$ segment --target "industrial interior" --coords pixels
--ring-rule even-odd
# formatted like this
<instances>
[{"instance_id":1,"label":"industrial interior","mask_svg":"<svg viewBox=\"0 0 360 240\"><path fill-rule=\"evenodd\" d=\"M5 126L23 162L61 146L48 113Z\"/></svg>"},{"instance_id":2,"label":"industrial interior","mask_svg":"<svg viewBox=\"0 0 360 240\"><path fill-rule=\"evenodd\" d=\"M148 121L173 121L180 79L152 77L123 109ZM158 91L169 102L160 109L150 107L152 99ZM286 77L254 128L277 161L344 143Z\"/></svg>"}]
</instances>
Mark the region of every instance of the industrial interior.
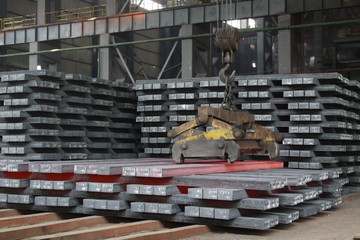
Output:
<instances>
[{"instance_id":1,"label":"industrial interior","mask_svg":"<svg viewBox=\"0 0 360 240\"><path fill-rule=\"evenodd\" d=\"M225 239L360 239L360 0L49 0L0 0L0 239L177 239L200 240Z\"/></svg>"}]
</instances>

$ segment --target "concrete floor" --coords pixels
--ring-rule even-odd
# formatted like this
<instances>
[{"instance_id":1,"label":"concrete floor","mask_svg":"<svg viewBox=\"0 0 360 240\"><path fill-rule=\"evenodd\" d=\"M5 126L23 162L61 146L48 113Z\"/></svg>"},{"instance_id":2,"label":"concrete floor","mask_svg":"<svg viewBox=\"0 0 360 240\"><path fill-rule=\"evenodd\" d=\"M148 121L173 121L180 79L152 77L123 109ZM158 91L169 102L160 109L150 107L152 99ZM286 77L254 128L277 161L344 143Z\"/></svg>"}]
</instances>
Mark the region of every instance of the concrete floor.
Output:
<instances>
[{"instance_id":1,"label":"concrete floor","mask_svg":"<svg viewBox=\"0 0 360 240\"><path fill-rule=\"evenodd\" d=\"M213 232L198 236L185 239L188 240L260 240L258 239L274 240L352 240L354 236L360 234L360 194L344 196L342 205L308 218L303 218L288 225L280 225L272 229L265 231L260 231L238 230L226 228L211 228Z\"/></svg>"}]
</instances>

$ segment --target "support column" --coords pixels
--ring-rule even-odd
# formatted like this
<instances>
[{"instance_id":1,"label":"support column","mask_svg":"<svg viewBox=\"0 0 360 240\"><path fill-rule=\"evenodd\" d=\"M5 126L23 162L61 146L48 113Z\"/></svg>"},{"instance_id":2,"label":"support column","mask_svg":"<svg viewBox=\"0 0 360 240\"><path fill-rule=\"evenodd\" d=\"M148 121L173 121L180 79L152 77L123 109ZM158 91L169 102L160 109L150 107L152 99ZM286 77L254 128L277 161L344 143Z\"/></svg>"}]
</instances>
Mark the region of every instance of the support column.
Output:
<instances>
[{"instance_id":1,"label":"support column","mask_svg":"<svg viewBox=\"0 0 360 240\"><path fill-rule=\"evenodd\" d=\"M192 78L193 76L193 58L194 60L193 53L194 43L192 39L184 39L186 40L182 40L182 47L181 51L182 61L182 78ZM183 36L192 35L193 33L193 25L182 25L181 34Z\"/></svg>"},{"instance_id":2,"label":"support column","mask_svg":"<svg viewBox=\"0 0 360 240\"><path fill-rule=\"evenodd\" d=\"M313 32L314 30L314 39L315 53L314 70L321 70L322 68L321 60L323 59L323 27L314 27ZM323 18L323 16L322 12L315 12L314 15L314 22L321 22Z\"/></svg>"},{"instance_id":3,"label":"support column","mask_svg":"<svg viewBox=\"0 0 360 240\"><path fill-rule=\"evenodd\" d=\"M0 18L6 18L7 16L7 1L3 1L1 2L0 13ZM5 58L1 58L0 61L0 71L4 71L6 70L4 66L6 65L6 60ZM2 55L7 53L6 47L5 46L1 46L0 49L0 54Z\"/></svg>"},{"instance_id":4,"label":"support column","mask_svg":"<svg viewBox=\"0 0 360 240\"><path fill-rule=\"evenodd\" d=\"M50 1L42 0L38 0L37 3L37 23L38 25L42 25L46 23L46 12Z\"/></svg>"},{"instance_id":5,"label":"support column","mask_svg":"<svg viewBox=\"0 0 360 240\"><path fill-rule=\"evenodd\" d=\"M99 51L99 70L98 77L102 79L111 79L111 68L112 64L111 57L111 49L109 48L100 48ZM105 45L110 44L110 34L106 33L104 34L100 34L100 45Z\"/></svg>"},{"instance_id":6,"label":"support column","mask_svg":"<svg viewBox=\"0 0 360 240\"><path fill-rule=\"evenodd\" d=\"M129 1L123 0L106 0L106 15L108 16L115 15L119 14L120 10L123 8L124 4L128 2L129 5Z\"/></svg>"},{"instance_id":7,"label":"support column","mask_svg":"<svg viewBox=\"0 0 360 240\"><path fill-rule=\"evenodd\" d=\"M257 74L264 74L265 72L265 33L263 32L258 32L257 35L257 65L256 63L257 70ZM256 20L257 26L259 28L264 28L264 19L262 18L260 18Z\"/></svg>"},{"instance_id":8,"label":"support column","mask_svg":"<svg viewBox=\"0 0 360 240\"><path fill-rule=\"evenodd\" d=\"M37 70L37 66L40 65L41 65L39 61L39 55L30 55L29 58L29 70ZM29 44L29 52L35 52L40 50L39 47L39 43L37 42L33 42Z\"/></svg>"},{"instance_id":9,"label":"support column","mask_svg":"<svg viewBox=\"0 0 360 240\"><path fill-rule=\"evenodd\" d=\"M292 71L292 61L291 40L291 30L279 30L278 33L278 73L291 73ZM291 16L292 15L289 14L285 15L280 15L278 18L278 23L279 27L288 26L292 25L291 24Z\"/></svg>"}]
</instances>

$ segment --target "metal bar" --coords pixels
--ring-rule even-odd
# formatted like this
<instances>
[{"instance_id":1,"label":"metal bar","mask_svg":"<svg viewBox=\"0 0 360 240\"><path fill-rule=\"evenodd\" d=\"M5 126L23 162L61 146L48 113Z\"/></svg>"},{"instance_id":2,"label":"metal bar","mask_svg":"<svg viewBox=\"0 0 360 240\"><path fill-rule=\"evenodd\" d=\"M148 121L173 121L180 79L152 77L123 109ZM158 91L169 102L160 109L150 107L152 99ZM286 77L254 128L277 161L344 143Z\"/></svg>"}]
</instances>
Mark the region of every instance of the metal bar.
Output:
<instances>
[{"instance_id":1,"label":"metal bar","mask_svg":"<svg viewBox=\"0 0 360 240\"><path fill-rule=\"evenodd\" d=\"M119 49L116 47L115 49L117 53L119 56L120 60L128 75L133 84L135 84L135 81L125 61ZM115 40L114 39L113 37L111 40L114 43L112 44L116 44Z\"/></svg>"},{"instance_id":2,"label":"metal bar","mask_svg":"<svg viewBox=\"0 0 360 240\"><path fill-rule=\"evenodd\" d=\"M129 3L130 0L127 0L121 9L119 13L120 14L122 14L126 7Z\"/></svg>"},{"instance_id":3,"label":"metal bar","mask_svg":"<svg viewBox=\"0 0 360 240\"><path fill-rule=\"evenodd\" d=\"M157 80L159 80L164 72L164 71L168 64L178 44L178 41L176 41L173 46L163 66L158 76Z\"/></svg>"},{"instance_id":4,"label":"metal bar","mask_svg":"<svg viewBox=\"0 0 360 240\"><path fill-rule=\"evenodd\" d=\"M156 42L177 40L192 39L203 37L212 37L215 35L212 33L208 33L204 34L201 34L182 36L164 38L144 40L139 41L125 42L113 44L101 45L95 45L79 47L74 48L56 49L33 52L19 53L12 54L0 55L0 58L12 57L19 56L38 55L52 53L70 51L84 50L93 49L114 47L150 43ZM323 26L338 25L351 24L356 23L360 23L360 19L355 19L357 20L353 20L330 22L325 23L307 24L291 26L276 27L257 29L249 29L239 30L239 33L259 32L264 31L273 31L291 29L295 29L315 27Z\"/></svg>"}]
</instances>

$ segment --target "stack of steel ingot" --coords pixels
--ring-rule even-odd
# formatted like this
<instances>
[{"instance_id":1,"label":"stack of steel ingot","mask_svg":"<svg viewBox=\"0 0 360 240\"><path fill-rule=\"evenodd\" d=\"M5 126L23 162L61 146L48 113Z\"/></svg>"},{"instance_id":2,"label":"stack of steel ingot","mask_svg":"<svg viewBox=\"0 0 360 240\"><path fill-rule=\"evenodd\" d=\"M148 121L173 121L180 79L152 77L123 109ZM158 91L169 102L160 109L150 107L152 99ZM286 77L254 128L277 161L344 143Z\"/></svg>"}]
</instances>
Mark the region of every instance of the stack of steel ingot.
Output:
<instances>
[{"instance_id":1,"label":"stack of steel ingot","mask_svg":"<svg viewBox=\"0 0 360 240\"><path fill-rule=\"evenodd\" d=\"M0 88L1 100L0 119L1 143L1 151L0 160L22 161L33 160L68 160L124 158L132 158L137 157L137 144L139 137L138 133L139 128L135 126L135 95L128 84L115 83L105 80L93 79L87 76L79 74L65 74L43 70L38 71L27 71L1 74L1 84Z\"/></svg>"},{"instance_id":2,"label":"stack of steel ingot","mask_svg":"<svg viewBox=\"0 0 360 240\"><path fill-rule=\"evenodd\" d=\"M2 139L1 144L1 153L0 158L3 160L56 160L61 159L61 143L59 140L59 131L60 119L57 115L59 106L61 99L60 89L61 75L57 73L52 73L44 71L40 71L35 73L13 73L1 75L0 92L3 105L0 109L0 127Z\"/></svg>"},{"instance_id":3,"label":"stack of steel ingot","mask_svg":"<svg viewBox=\"0 0 360 240\"><path fill-rule=\"evenodd\" d=\"M111 150L112 150L112 158L134 158L138 156L138 151L140 140L140 125L135 124L136 114L136 110L137 104L136 97L129 84L118 82L113 82L112 85L113 89L115 90L113 111L110 120L110 129L113 134Z\"/></svg>"},{"instance_id":4,"label":"stack of steel ingot","mask_svg":"<svg viewBox=\"0 0 360 240\"><path fill-rule=\"evenodd\" d=\"M61 120L61 126L60 137L63 153L62 159L87 159L88 155L86 151L87 145L86 131L87 121L85 117L88 111L88 107L87 106L91 104L90 91L90 82L91 78L80 74L65 74L63 77L63 82L61 86L62 99L59 110L58 115Z\"/></svg>"},{"instance_id":5,"label":"stack of steel ingot","mask_svg":"<svg viewBox=\"0 0 360 240\"><path fill-rule=\"evenodd\" d=\"M277 75L267 75L238 78L238 98L237 102L240 109L254 114L259 124L266 125L284 134L285 138L281 147L279 160L287 162L289 167L303 169L340 168L342 172L342 181L333 183L335 190L336 186L347 184L343 189L343 193L358 192L360 190L357 179L360 168L359 142L360 124L360 115L358 114L360 107L359 91L360 85L358 81L351 81L336 73L323 73L319 74ZM251 156L251 159L265 159L260 156Z\"/></svg>"},{"instance_id":6,"label":"stack of steel ingot","mask_svg":"<svg viewBox=\"0 0 360 240\"><path fill-rule=\"evenodd\" d=\"M172 159L146 159L133 159L90 161L29 162L0 164L0 203L0 208L29 209L39 211L67 212L76 214L99 215L141 219L159 219L157 220L264 230L279 224L289 224L300 218L317 214L341 203L341 197L328 196L327 193L341 190L328 183L338 181L339 173L331 169L317 170L282 169L283 162L256 161L236 162L232 164L217 160L211 160L201 163L176 164Z\"/></svg>"},{"instance_id":7,"label":"stack of steel ingot","mask_svg":"<svg viewBox=\"0 0 360 240\"><path fill-rule=\"evenodd\" d=\"M268 75L237 77L233 85L233 89L236 105L239 110L253 114L257 123L285 135L278 160L286 162L290 168L314 169L331 168L341 168L343 173L344 181L351 181L344 189L345 192L358 191L360 165L359 146L360 135L359 96L360 85L358 81L351 81L336 73L314 74ZM171 150L171 143L166 138L166 132L182 123L192 119L196 116L196 107L201 106L221 107L223 97L224 85L216 78L197 78L189 80L168 79L166 80L154 81L150 84L143 81L138 81L135 87L138 95L138 122L142 123L142 142L146 148L143 156L171 156L166 152ZM264 155L241 156L243 160L265 160L269 158ZM153 111L154 106L158 111Z\"/></svg>"}]
</instances>

